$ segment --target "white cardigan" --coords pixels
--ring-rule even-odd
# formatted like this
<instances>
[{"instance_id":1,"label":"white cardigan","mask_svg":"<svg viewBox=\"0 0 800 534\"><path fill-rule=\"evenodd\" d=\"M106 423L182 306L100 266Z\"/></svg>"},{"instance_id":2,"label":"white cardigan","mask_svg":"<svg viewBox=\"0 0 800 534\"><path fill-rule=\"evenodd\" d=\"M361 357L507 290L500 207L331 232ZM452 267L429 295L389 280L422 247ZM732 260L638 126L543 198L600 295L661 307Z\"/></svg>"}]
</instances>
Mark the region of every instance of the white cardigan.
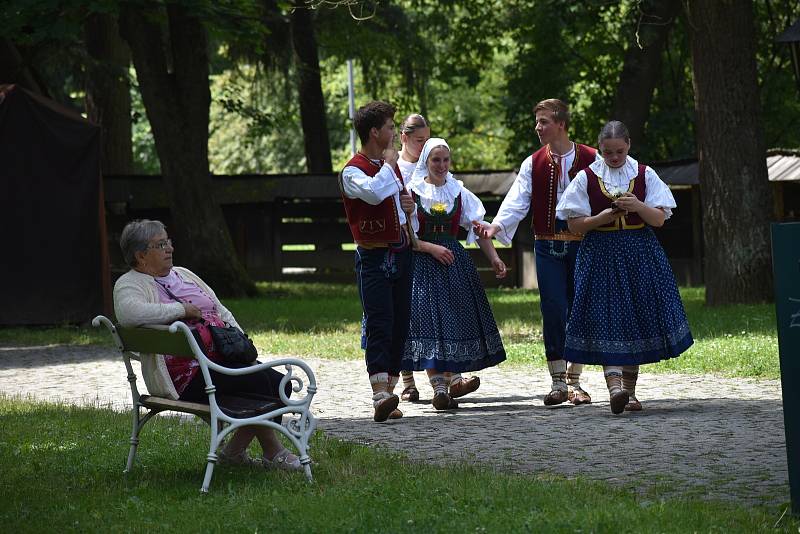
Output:
<instances>
[{"instance_id":1,"label":"white cardigan","mask_svg":"<svg viewBox=\"0 0 800 534\"><path fill-rule=\"evenodd\" d=\"M185 310L183 304L179 302L162 303L159 298L155 282L152 276L131 269L119 278L115 284L113 293L115 314L121 326L134 327L145 325L159 325L170 324L185 317ZM168 372L163 355L151 354L140 354L143 377L148 391L151 395L170 398L177 400L179 396ZM222 319L229 324L242 330L230 311L218 299L212 289L195 274L186 268L174 267L175 272L184 280L197 284L214 302Z\"/></svg>"}]
</instances>

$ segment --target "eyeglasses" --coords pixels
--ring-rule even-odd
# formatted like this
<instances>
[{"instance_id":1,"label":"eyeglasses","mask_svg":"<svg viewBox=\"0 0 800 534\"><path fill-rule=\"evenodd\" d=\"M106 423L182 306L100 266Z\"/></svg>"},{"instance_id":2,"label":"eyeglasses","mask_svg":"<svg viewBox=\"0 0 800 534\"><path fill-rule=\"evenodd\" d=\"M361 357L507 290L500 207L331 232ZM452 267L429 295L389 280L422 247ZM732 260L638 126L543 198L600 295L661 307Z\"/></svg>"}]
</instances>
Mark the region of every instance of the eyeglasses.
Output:
<instances>
[{"instance_id":1,"label":"eyeglasses","mask_svg":"<svg viewBox=\"0 0 800 534\"><path fill-rule=\"evenodd\" d=\"M173 244L171 239L166 239L158 242L154 244L148 244L147 248L150 249L157 249L164 250L169 247L171 248Z\"/></svg>"}]
</instances>

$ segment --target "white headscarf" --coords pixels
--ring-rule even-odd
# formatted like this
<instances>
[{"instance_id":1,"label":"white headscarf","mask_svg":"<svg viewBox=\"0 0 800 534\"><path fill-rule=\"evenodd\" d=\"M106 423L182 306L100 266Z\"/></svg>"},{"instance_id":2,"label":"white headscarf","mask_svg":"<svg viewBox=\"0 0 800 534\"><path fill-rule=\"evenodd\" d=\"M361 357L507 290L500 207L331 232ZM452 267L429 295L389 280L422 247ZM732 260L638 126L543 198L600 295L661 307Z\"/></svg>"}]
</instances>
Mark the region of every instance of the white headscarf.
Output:
<instances>
[{"instance_id":1,"label":"white headscarf","mask_svg":"<svg viewBox=\"0 0 800 534\"><path fill-rule=\"evenodd\" d=\"M441 146L445 146L450 152L450 147L444 139L431 137L427 140L424 145L409 184L410 185L424 181L425 176L428 176L427 161L431 151L435 148ZM445 181L454 179L452 173L448 171Z\"/></svg>"}]
</instances>

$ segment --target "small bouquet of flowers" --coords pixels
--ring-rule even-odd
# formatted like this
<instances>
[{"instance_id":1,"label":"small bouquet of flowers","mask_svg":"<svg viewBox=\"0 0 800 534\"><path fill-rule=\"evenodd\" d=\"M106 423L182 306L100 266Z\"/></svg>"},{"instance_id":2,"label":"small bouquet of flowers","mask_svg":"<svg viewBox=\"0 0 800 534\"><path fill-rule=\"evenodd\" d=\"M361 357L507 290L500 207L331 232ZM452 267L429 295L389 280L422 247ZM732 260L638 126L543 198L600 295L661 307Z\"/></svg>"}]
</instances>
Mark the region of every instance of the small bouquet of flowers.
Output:
<instances>
[{"instance_id":1,"label":"small bouquet of flowers","mask_svg":"<svg viewBox=\"0 0 800 534\"><path fill-rule=\"evenodd\" d=\"M431 206L431 214L436 215L444 215L447 213L446 208L446 204L442 202L434 202Z\"/></svg>"},{"instance_id":2,"label":"small bouquet of flowers","mask_svg":"<svg viewBox=\"0 0 800 534\"><path fill-rule=\"evenodd\" d=\"M617 199L627 192L627 188L622 187L618 186L611 186L607 188L607 192L611 195L612 199L613 199L611 204L613 209L615 210L619 209L615 201Z\"/></svg>"}]
</instances>

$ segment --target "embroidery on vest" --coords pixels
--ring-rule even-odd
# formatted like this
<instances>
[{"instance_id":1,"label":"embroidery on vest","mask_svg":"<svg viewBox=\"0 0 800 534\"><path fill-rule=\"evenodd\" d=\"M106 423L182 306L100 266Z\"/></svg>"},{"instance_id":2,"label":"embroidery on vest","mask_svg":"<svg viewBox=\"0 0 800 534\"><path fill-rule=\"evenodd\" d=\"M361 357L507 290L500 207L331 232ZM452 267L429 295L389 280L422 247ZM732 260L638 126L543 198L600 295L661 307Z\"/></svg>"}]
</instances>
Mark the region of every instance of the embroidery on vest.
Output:
<instances>
[{"instance_id":1,"label":"embroidery on vest","mask_svg":"<svg viewBox=\"0 0 800 534\"><path fill-rule=\"evenodd\" d=\"M386 228L386 219L379 219L363 220L363 219L359 221L359 228L361 233L368 234L373 234L384 231Z\"/></svg>"}]
</instances>

